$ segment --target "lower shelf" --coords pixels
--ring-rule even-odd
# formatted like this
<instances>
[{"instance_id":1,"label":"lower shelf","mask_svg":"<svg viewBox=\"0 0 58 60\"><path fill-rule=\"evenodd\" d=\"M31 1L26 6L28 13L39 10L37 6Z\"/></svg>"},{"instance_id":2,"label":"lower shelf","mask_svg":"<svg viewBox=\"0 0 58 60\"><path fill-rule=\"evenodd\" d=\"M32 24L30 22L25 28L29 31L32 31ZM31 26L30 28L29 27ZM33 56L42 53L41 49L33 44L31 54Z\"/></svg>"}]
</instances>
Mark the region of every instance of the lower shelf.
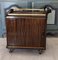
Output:
<instances>
[{"instance_id":1,"label":"lower shelf","mask_svg":"<svg viewBox=\"0 0 58 60\"><path fill-rule=\"evenodd\" d=\"M41 49L46 50L46 47L30 47L18 46L5 46L8 48L19 49L19 48L24 49Z\"/></svg>"},{"instance_id":2,"label":"lower shelf","mask_svg":"<svg viewBox=\"0 0 58 60\"><path fill-rule=\"evenodd\" d=\"M46 48L44 47L26 47L14 46L7 46L7 48L11 49L9 51L11 54L14 50L15 49L34 49L38 50L39 54L42 54L45 49L46 51Z\"/></svg>"}]
</instances>

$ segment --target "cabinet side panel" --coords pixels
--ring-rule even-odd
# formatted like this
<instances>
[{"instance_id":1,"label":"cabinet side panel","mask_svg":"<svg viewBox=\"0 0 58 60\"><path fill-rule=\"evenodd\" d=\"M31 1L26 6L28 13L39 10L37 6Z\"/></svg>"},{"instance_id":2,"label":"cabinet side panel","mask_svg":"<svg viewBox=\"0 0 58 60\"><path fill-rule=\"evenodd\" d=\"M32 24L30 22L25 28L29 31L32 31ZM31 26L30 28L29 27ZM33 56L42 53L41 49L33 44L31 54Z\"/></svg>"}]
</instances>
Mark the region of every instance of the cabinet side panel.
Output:
<instances>
[{"instance_id":1,"label":"cabinet side panel","mask_svg":"<svg viewBox=\"0 0 58 60\"><path fill-rule=\"evenodd\" d=\"M7 45L17 45L15 44L16 40L16 19L14 18L6 18L6 24L7 36Z\"/></svg>"}]
</instances>

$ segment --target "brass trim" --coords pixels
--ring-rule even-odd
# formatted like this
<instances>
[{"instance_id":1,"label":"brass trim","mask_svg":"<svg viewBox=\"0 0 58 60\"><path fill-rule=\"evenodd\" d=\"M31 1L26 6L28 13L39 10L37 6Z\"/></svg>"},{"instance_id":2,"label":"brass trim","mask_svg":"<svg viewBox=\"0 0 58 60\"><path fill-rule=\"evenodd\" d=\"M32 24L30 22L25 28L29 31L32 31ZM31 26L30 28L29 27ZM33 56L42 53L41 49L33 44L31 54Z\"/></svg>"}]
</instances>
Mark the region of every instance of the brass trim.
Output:
<instances>
[{"instance_id":1,"label":"brass trim","mask_svg":"<svg viewBox=\"0 0 58 60\"><path fill-rule=\"evenodd\" d=\"M46 14L18 14L10 13L7 15L12 16L46 16Z\"/></svg>"},{"instance_id":2,"label":"brass trim","mask_svg":"<svg viewBox=\"0 0 58 60\"><path fill-rule=\"evenodd\" d=\"M35 9L23 8L19 9L21 8L17 9L14 9L14 11L25 10L29 10L36 11L34 10L44 11L44 9Z\"/></svg>"}]
</instances>

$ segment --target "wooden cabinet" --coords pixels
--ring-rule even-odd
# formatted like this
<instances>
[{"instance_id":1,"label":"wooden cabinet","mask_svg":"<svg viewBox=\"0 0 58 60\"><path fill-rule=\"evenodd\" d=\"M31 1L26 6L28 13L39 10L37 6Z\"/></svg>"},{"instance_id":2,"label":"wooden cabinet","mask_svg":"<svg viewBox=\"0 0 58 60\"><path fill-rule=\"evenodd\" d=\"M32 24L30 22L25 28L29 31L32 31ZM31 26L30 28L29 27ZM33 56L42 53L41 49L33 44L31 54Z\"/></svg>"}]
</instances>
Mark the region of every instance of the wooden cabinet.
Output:
<instances>
[{"instance_id":1,"label":"wooden cabinet","mask_svg":"<svg viewBox=\"0 0 58 60\"><path fill-rule=\"evenodd\" d=\"M45 11L42 12L37 12L39 13L35 12L29 13L31 12L27 13L29 12L25 13L27 14L20 12L21 13L15 12L16 13L12 12L14 13L9 13L6 17L6 23L7 37L7 48L10 48L10 52L14 51L11 49L18 48L31 48L38 49L40 52L41 54L41 51L46 49L46 29L47 19L47 15Z\"/></svg>"},{"instance_id":2,"label":"wooden cabinet","mask_svg":"<svg viewBox=\"0 0 58 60\"><path fill-rule=\"evenodd\" d=\"M35 48L42 49L46 49L46 17L16 17L12 18L14 17L11 18L11 16L7 16L9 17L6 17L6 22L7 36L7 47L10 48Z\"/></svg>"}]
</instances>

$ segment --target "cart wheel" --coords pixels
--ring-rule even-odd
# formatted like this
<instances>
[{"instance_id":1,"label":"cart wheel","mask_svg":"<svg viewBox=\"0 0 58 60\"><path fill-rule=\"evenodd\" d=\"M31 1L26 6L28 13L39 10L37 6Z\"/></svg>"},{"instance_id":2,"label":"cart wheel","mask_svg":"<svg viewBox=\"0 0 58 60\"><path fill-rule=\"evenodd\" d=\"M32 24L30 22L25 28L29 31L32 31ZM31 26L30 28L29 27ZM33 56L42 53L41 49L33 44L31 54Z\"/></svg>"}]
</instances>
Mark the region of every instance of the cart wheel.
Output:
<instances>
[{"instance_id":1,"label":"cart wheel","mask_svg":"<svg viewBox=\"0 0 58 60\"><path fill-rule=\"evenodd\" d=\"M8 48L7 45L6 48Z\"/></svg>"},{"instance_id":2,"label":"cart wheel","mask_svg":"<svg viewBox=\"0 0 58 60\"><path fill-rule=\"evenodd\" d=\"M8 52L12 53L14 49L10 49L10 51Z\"/></svg>"},{"instance_id":3,"label":"cart wheel","mask_svg":"<svg viewBox=\"0 0 58 60\"><path fill-rule=\"evenodd\" d=\"M41 50L39 50L39 54L42 54L43 51Z\"/></svg>"}]
</instances>

